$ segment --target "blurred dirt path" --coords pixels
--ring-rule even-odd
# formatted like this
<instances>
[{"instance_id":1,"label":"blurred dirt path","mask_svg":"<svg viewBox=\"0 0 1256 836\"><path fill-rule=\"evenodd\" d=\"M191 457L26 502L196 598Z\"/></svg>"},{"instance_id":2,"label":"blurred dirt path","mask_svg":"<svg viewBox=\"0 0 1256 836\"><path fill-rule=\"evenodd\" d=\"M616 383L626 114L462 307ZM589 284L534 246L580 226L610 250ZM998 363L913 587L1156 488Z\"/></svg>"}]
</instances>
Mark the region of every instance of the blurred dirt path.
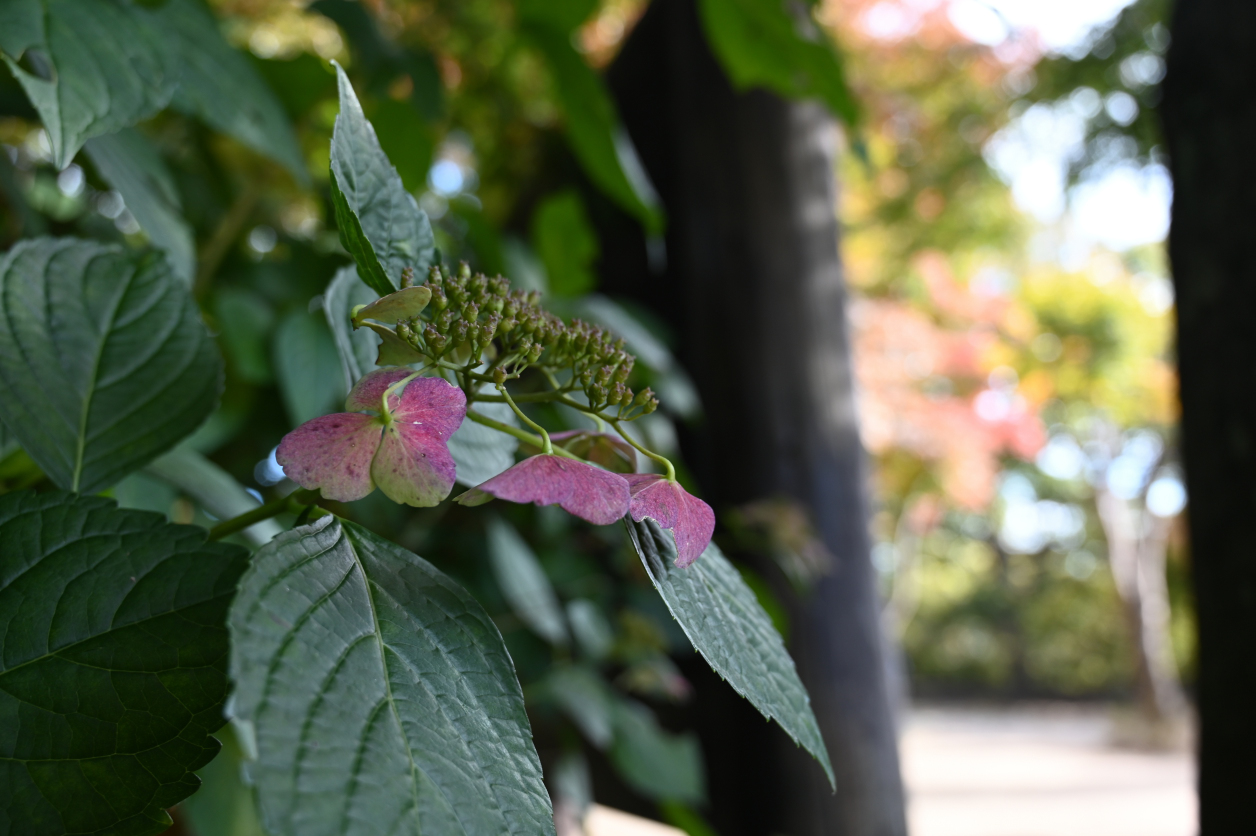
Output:
<instances>
[{"instance_id":1,"label":"blurred dirt path","mask_svg":"<svg viewBox=\"0 0 1256 836\"><path fill-rule=\"evenodd\" d=\"M1116 747L1114 725L1107 708L1051 704L1019 708L983 707L918 707L909 714L901 743L904 775L909 795L909 817L912 836L1193 836L1197 833L1193 762L1189 751L1147 751Z\"/></svg>"}]
</instances>

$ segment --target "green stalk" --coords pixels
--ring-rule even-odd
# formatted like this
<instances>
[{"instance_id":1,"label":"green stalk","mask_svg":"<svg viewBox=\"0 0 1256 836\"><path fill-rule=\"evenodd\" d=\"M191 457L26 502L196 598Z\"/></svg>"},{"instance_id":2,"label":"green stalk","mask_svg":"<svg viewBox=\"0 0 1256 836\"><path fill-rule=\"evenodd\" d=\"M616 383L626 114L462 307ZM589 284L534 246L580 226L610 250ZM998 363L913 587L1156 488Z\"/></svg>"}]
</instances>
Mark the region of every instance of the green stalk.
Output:
<instances>
[{"instance_id":1,"label":"green stalk","mask_svg":"<svg viewBox=\"0 0 1256 836\"><path fill-rule=\"evenodd\" d=\"M294 505L311 505L318 496L317 491L299 490L289 495L272 500L252 510L222 522L210 529L208 539L212 541L221 539L243 530L257 523L274 517L293 509Z\"/></svg>"}]
</instances>

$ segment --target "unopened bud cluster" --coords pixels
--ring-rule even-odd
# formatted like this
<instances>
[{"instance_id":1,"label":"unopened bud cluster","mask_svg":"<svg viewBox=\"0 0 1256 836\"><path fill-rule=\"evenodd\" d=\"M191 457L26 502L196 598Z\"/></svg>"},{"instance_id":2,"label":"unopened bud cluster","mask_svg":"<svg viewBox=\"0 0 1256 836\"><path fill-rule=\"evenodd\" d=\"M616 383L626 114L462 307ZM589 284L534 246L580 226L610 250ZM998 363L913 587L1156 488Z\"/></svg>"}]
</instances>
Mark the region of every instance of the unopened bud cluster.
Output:
<instances>
[{"instance_id":1,"label":"unopened bud cluster","mask_svg":"<svg viewBox=\"0 0 1256 836\"><path fill-rule=\"evenodd\" d=\"M431 300L421 315L398 323L395 332L406 344L435 361L449 359L461 365L476 366L483 357L490 365L490 375L496 384L517 376L526 368L540 364L553 371L568 370L595 412L616 407L617 417L626 419L655 411L659 401L648 388L636 394L627 384L636 358L624 350L624 342L609 332L578 319L569 324L540 306L540 292L511 290L507 279L473 274L464 262L453 273L443 266L432 266L425 287L431 291Z\"/></svg>"}]
</instances>

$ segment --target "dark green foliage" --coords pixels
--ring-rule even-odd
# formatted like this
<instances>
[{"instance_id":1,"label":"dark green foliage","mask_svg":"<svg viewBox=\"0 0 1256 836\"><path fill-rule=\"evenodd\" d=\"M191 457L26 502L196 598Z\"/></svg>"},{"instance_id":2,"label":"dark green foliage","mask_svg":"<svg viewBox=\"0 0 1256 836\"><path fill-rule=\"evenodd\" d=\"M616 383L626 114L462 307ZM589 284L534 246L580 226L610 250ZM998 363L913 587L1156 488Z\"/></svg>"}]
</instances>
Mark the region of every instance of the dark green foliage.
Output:
<instances>
[{"instance_id":1,"label":"dark green foliage","mask_svg":"<svg viewBox=\"0 0 1256 836\"><path fill-rule=\"evenodd\" d=\"M246 57L231 47L218 33L218 24L201 0L168 0L153 11L157 24L179 59L179 85L172 104L179 110L199 117L212 127L229 135L285 166L303 184L308 184L309 178L304 159L294 133L277 98Z\"/></svg>"},{"instance_id":2,"label":"dark green foliage","mask_svg":"<svg viewBox=\"0 0 1256 836\"><path fill-rule=\"evenodd\" d=\"M704 29L709 43L734 85L740 89L764 87L788 98L817 98L848 125L855 125L859 119L859 108L846 83L840 56L813 21L802 16L808 11L774 0L701 0L700 5Z\"/></svg>"},{"instance_id":3,"label":"dark green foliage","mask_svg":"<svg viewBox=\"0 0 1256 836\"><path fill-rule=\"evenodd\" d=\"M222 705L227 693L227 608L248 556L239 546L206 543L203 529L166 524L158 514L118 510L111 501L56 492L45 494L17 493L0 497L0 818L7 833L35 836L69 833L156 834L170 824L166 809L194 792L200 781L191 773L211 760L220 745L209 735L223 724Z\"/></svg>"},{"instance_id":4,"label":"dark green foliage","mask_svg":"<svg viewBox=\"0 0 1256 836\"><path fill-rule=\"evenodd\" d=\"M525 33L542 53L553 75L556 96L563 110L568 141L585 171L598 187L639 221L651 234L661 233L664 222L662 208L627 136L622 127L614 104L601 80L572 46L570 33L540 22L525 20Z\"/></svg>"},{"instance_id":5,"label":"dark green foliage","mask_svg":"<svg viewBox=\"0 0 1256 836\"><path fill-rule=\"evenodd\" d=\"M386 295L401 286L402 273L408 268L413 271L416 283L423 281L434 254L433 234L427 217L404 187L398 174L380 147L373 128L367 121L347 76L338 68L341 111L336 120L331 152L332 196L342 243L354 258L362 280L380 295Z\"/></svg>"},{"instance_id":6,"label":"dark green foliage","mask_svg":"<svg viewBox=\"0 0 1256 836\"><path fill-rule=\"evenodd\" d=\"M771 620L741 576L713 543L688 569L675 568L675 544L670 536L649 519L639 523L628 523L629 531L648 574L695 648L712 667L764 715L777 721L793 740L813 755L820 763L832 783L835 777L805 688L799 680L793 662Z\"/></svg>"},{"instance_id":7,"label":"dark green foliage","mask_svg":"<svg viewBox=\"0 0 1256 836\"><path fill-rule=\"evenodd\" d=\"M55 166L64 168L88 138L114 132L156 113L169 103L179 79L179 68L172 53L173 44L147 10L123 0L10 0L0 18L0 48L5 52L5 60L25 90L47 129Z\"/></svg>"},{"instance_id":8,"label":"dark green foliage","mask_svg":"<svg viewBox=\"0 0 1256 836\"><path fill-rule=\"evenodd\" d=\"M223 372L218 354L183 281L174 276L162 256L84 241L47 238L20 242L0 262L0 416L35 461L61 487L86 493L102 490L159 455L195 429L213 411Z\"/></svg>"},{"instance_id":9,"label":"dark green foliage","mask_svg":"<svg viewBox=\"0 0 1256 836\"><path fill-rule=\"evenodd\" d=\"M230 616L237 716L255 726L259 759L252 767L265 823L274 834L359 834L393 832L441 834L553 834L552 812L512 662L491 619L467 592L420 558L352 524L327 517L279 537L257 553Z\"/></svg>"}]
</instances>

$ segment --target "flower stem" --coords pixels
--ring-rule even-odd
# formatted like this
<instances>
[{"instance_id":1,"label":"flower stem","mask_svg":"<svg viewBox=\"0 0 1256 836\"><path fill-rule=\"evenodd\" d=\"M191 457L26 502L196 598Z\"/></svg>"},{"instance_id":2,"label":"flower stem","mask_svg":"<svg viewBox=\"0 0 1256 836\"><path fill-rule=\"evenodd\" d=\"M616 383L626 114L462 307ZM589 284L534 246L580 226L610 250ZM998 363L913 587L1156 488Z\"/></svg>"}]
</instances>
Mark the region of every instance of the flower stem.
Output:
<instances>
[{"instance_id":1,"label":"flower stem","mask_svg":"<svg viewBox=\"0 0 1256 836\"><path fill-rule=\"evenodd\" d=\"M298 490L288 495L275 499L249 511L219 523L210 530L208 539L212 541L220 539L248 528L257 523L274 517L291 510L296 506L313 504L318 495L316 491Z\"/></svg>"},{"instance_id":2,"label":"flower stem","mask_svg":"<svg viewBox=\"0 0 1256 836\"><path fill-rule=\"evenodd\" d=\"M619 421L615 420L610 420L609 422L621 436L634 448L652 460L664 466L666 470L666 478L672 482L677 481L673 464L666 458L649 450L640 444L629 435L620 425Z\"/></svg>"},{"instance_id":3,"label":"flower stem","mask_svg":"<svg viewBox=\"0 0 1256 836\"><path fill-rule=\"evenodd\" d=\"M499 383L496 387L501 395L520 420L540 433L543 453L547 455L554 455L554 449L548 433L545 429L527 417L515 403L507 391L504 385Z\"/></svg>"},{"instance_id":4,"label":"flower stem","mask_svg":"<svg viewBox=\"0 0 1256 836\"><path fill-rule=\"evenodd\" d=\"M467 418L482 425L510 435L535 447L543 448L543 441L541 437L488 417L472 410L468 410L466 414ZM582 462L581 458L560 447L554 448L551 444L552 454Z\"/></svg>"}]
</instances>

